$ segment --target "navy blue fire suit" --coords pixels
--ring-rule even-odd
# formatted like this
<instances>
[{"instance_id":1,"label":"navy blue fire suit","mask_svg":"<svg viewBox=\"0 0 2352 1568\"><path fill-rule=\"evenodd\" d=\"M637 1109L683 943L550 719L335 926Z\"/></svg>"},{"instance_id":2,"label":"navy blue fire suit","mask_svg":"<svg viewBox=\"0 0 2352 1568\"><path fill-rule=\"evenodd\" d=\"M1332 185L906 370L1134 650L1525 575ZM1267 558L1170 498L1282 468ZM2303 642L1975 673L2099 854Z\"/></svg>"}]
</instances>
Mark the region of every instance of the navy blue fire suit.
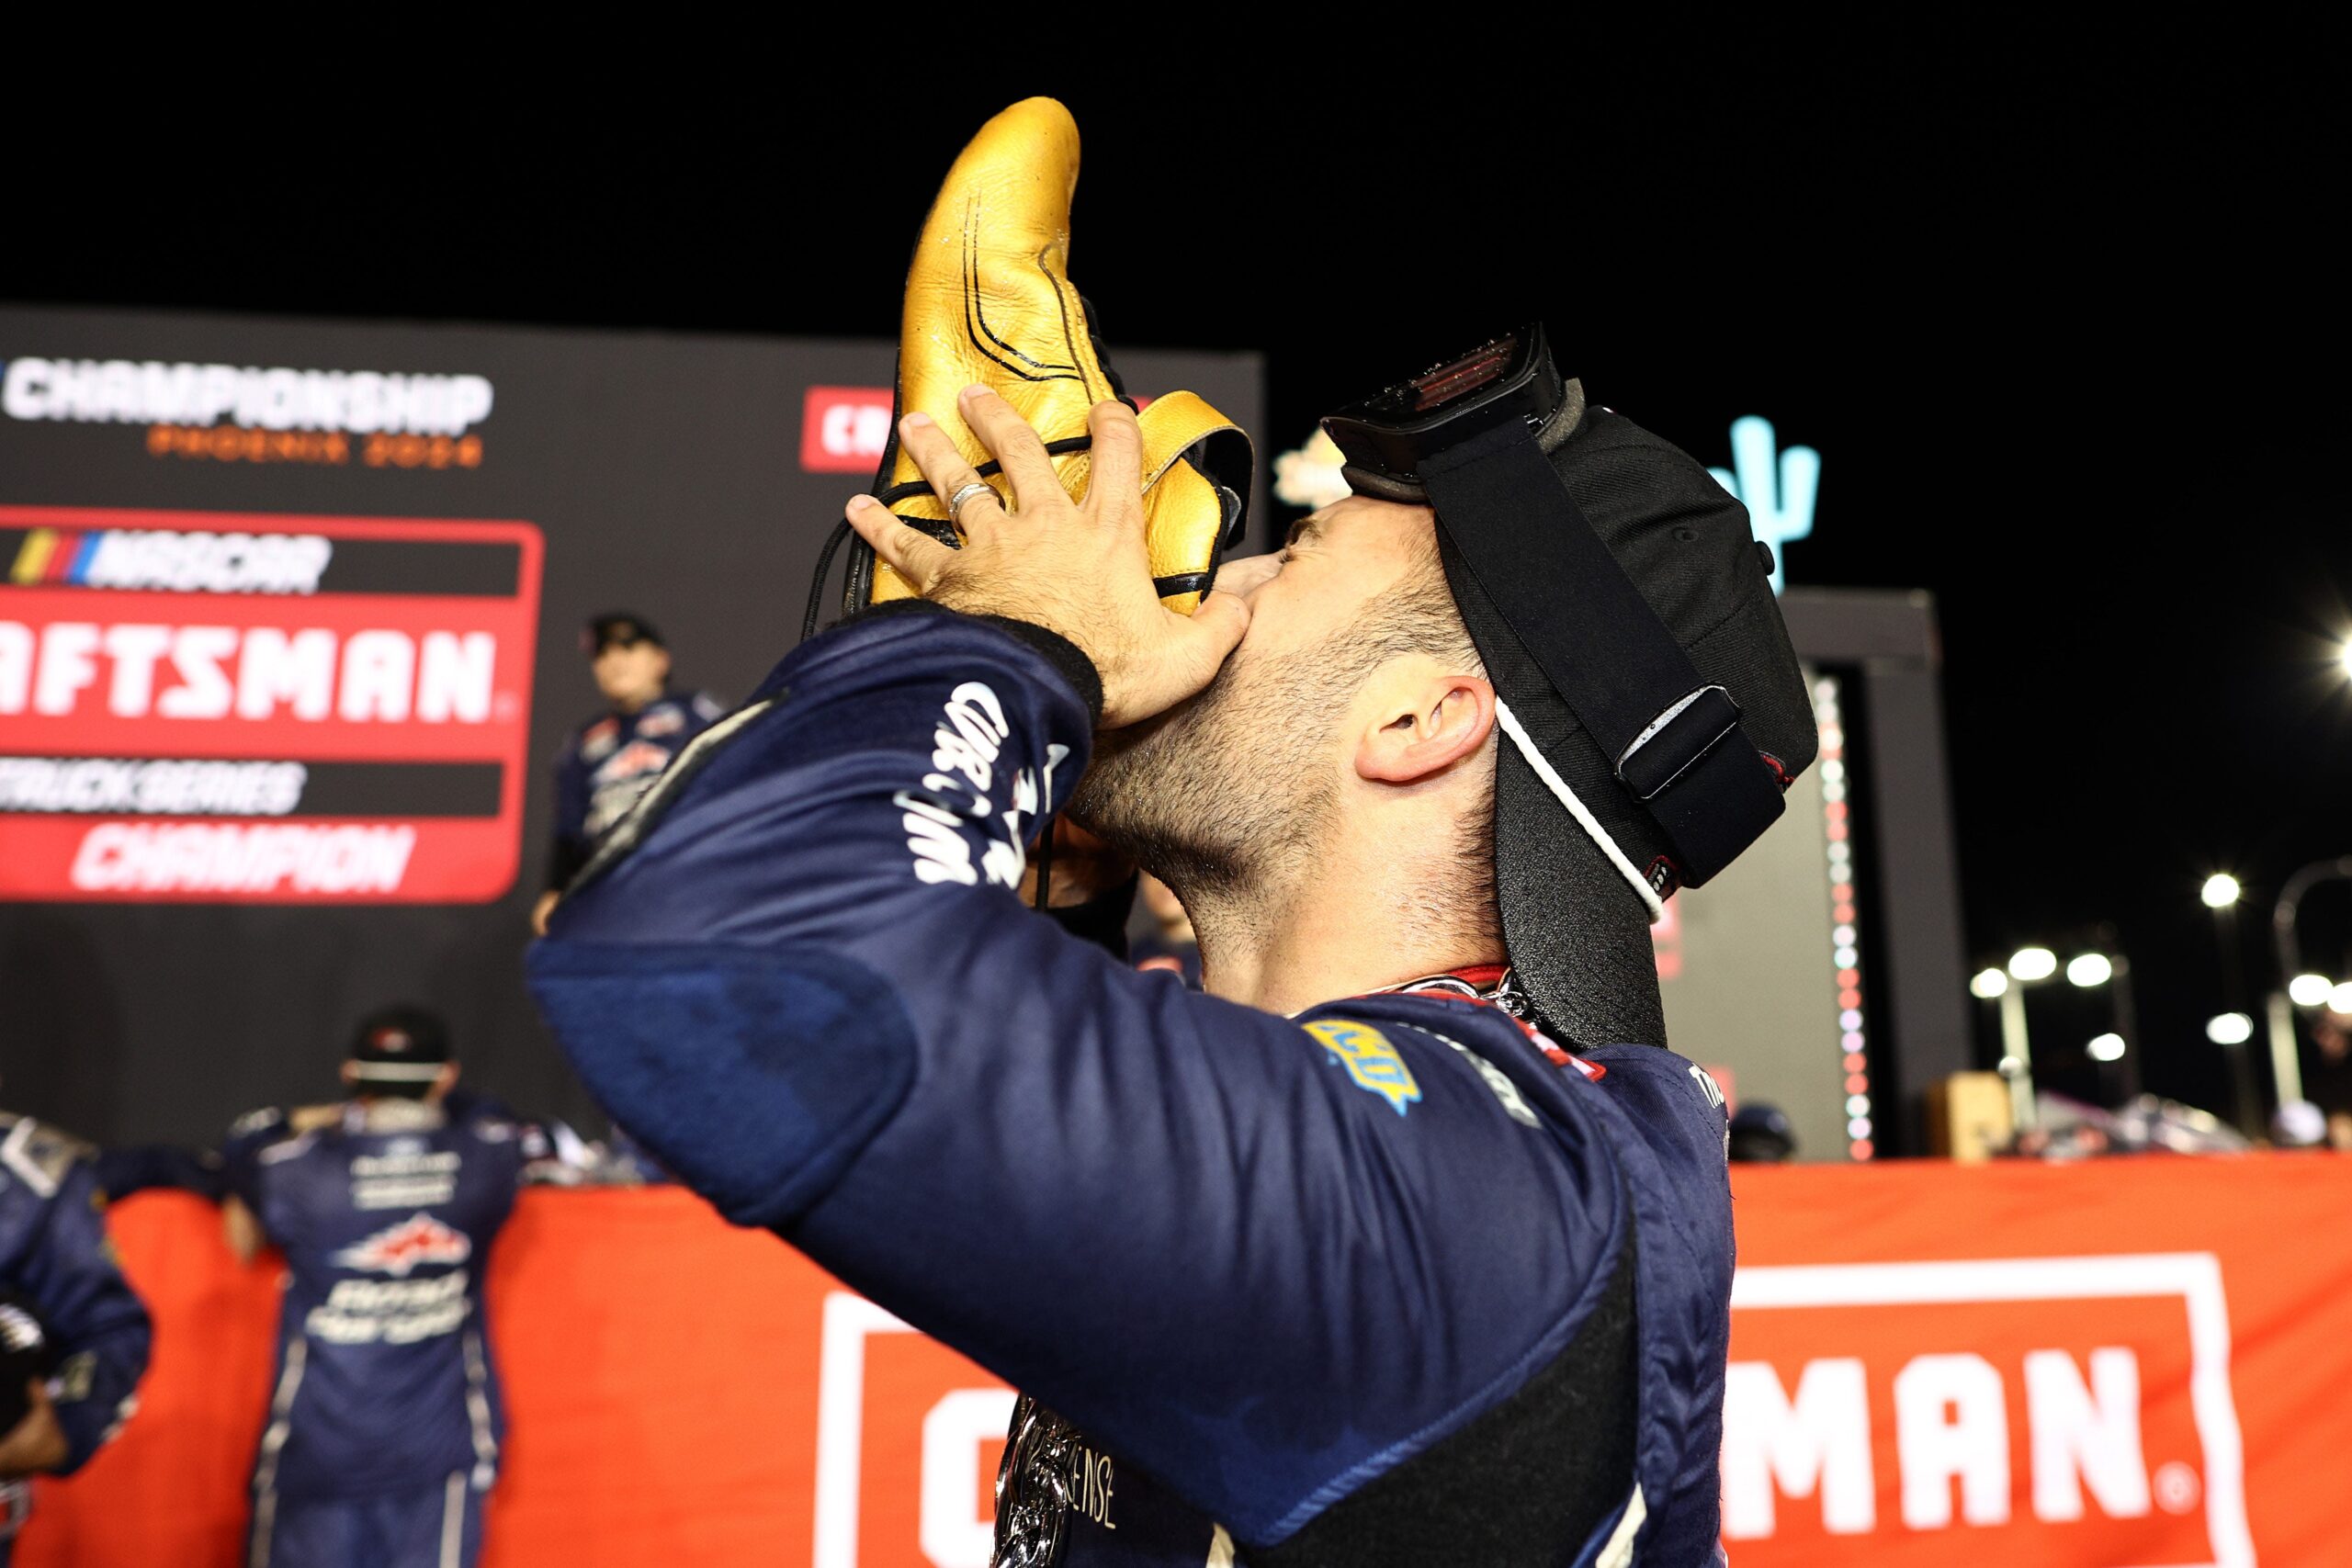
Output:
<instances>
[{"instance_id":1,"label":"navy blue fire suit","mask_svg":"<svg viewBox=\"0 0 2352 1568\"><path fill-rule=\"evenodd\" d=\"M502 1114L479 1111L454 1120L420 1102L390 1100L350 1106L330 1125L297 1134L276 1111L257 1112L240 1123L224 1147L228 1183L286 1257L287 1272L270 1408L253 1477L252 1568L430 1568L476 1561L482 1500L495 1479L503 1412L483 1322L482 1283L492 1243L510 1213L536 1134Z\"/></svg>"},{"instance_id":2,"label":"navy blue fire suit","mask_svg":"<svg viewBox=\"0 0 2352 1568\"><path fill-rule=\"evenodd\" d=\"M116 1264L104 1225L102 1195L95 1181L87 1146L28 1118L0 1111L0 1283L29 1303L59 1359L49 1383L68 1453L60 1473L74 1472L116 1434L135 1407L135 1389L148 1364L151 1338L149 1316ZM0 1479L0 1565L5 1565L28 1502L26 1487Z\"/></svg>"},{"instance_id":3,"label":"navy blue fire suit","mask_svg":"<svg viewBox=\"0 0 2352 1568\"><path fill-rule=\"evenodd\" d=\"M581 726L568 737L556 762L556 826L548 870L548 886L560 889L584 863L597 841L616 823L677 753L724 710L708 694L667 693L634 714L607 713Z\"/></svg>"},{"instance_id":4,"label":"navy blue fire suit","mask_svg":"<svg viewBox=\"0 0 2352 1568\"><path fill-rule=\"evenodd\" d=\"M1025 1390L999 1495L1000 1562L1073 1564L1702 1563L1716 1559L1719 1429L1733 1257L1722 1100L1697 1068L1657 1047L1607 1047L1565 1066L1502 1010L1463 996L1408 992L1335 1001L1286 1020L1138 973L1018 904L1024 843L1084 767L1099 687L1081 654L1048 632L911 604L868 615L796 650L751 701L692 746L592 863L528 960L534 993L571 1058L606 1108L735 1223L772 1228L847 1283Z\"/></svg>"}]
</instances>

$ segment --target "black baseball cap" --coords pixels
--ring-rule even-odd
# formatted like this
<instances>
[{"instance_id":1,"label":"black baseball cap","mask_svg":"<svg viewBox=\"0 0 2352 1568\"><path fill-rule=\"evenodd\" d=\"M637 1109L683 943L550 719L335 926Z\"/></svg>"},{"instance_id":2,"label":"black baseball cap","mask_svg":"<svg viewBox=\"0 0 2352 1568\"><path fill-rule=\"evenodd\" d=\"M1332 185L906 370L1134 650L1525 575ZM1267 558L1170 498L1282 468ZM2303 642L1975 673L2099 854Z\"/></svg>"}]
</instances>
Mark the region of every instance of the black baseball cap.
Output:
<instances>
[{"instance_id":1,"label":"black baseball cap","mask_svg":"<svg viewBox=\"0 0 2352 1568\"><path fill-rule=\"evenodd\" d=\"M612 646L633 646L639 643L649 643L666 650L666 643L653 625L643 617L626 611L613 611L595 615L585 624L582 635L582 651L592 659Z\"/></svg>"},{"instance_id":2,"label":"black baseball cap","mask_svg":"<svg viewBox=\"0 0 2352 1568\"><path fill-rule=\"evenodd\" d=\"M1665 1043L1649 927L1653 912L1622 873L1628 864L1662 901L1686 879L1655 818L1619 780L1616 764L1540 675L1500 617L1476 613L1481 592L1449 550L1448 575L1498 685L1530 736L1618 851L1611 855L1599 834L1582 830L1518 745L1498 749L1496 818L1498 883L1510 953L1522 986L1545 1019L1577 1041ZM1612 411L1591 407L1549 457L1577 507L1704 680L1724 688L1739 711L1739 725L1782 790L1815 759L1819 739L1806 682L1771 588L1767 550L1754 540L1746 508L1689 455ZM1596 858L1618 874L1594 874Z\"/></svg>"},{"instance_id":3,"label":"black baseball cap","mask_svg":"<svg viewBox=\"0 0 2352 1568\"><path fill-rule=\"evenodd\" d=\"M1498 427L1490 441L1528 440L1540 457L1514 468L1526 491L1483 497L1485 524L1525 513L1528 526L1588 527L1583 569L1533 564L1574 558L1548 539L1527 538L1536 599L1573 604L1578 594L1549 588L1582 569L1621 574L1639 600L1596 636L1598 623L1504 612L1450 530L1441 501L1439 541L1450 588L1501 701L1494 823L1498 895L1514 979L1545 1026L1574 1043L1666 1043L1649 926L1674 890L1711 877L1779 812L1779 795L1814 759L1819 743L1806 683L1771 590L1768 549L1754 539L1745 507L1689 455L1612 411L1589 405L1578 381L1554 379L1540 423L1515 439ZM1687 659L1689 667L1713 711L1693 745L1655 746L1681 770L1644 781L1624 764L1653 735L1670 730L1681 707L1664 710L1630 749L1604 748L1542 666L1564 662L1565 629L1583 642L1572 659L1585 690L1642 680L1642 664ZM1383 467L1360 441L1345 473L1359 493L1430 505L1436 480ZM1708 806L1731 799L1743 819L1709 822ZM1713 863L1698 864L1668 837L1668 828ZM1530 581L1504 585L1525 604ZM1532 652L1526 636L1559 642ZM1612 642L1618 626L1642 635Z\"/></svg>"},{"instance_id":4,"label":"black baseball cap","mask_svg":"<svg viewBox=\"0 0 2352 1568\"><path fill-rule=\"evenodd\" d=\"M1740 1106L1731 1117L1728 1131L1728 1157L1735 1162L1778 1163L1792 1158L1799 1145L1791 1120L1780 1107L1767 1102L1752 1102Z\"/></svg>"},{"instance_id":5,"label":"black baseball cap","mask_svg":"<svg viewBox=\"0 0 2352 1568\"><path fill-rule=\"evenodd\" d=\"M361 1020L355 1032L350 1055L351 1076L360 1082L391 1087L429 1085L452 1059L447 1026L436 1014L413 1005L397 1004L373 1011Z\"/></svg>"}]
</instances>

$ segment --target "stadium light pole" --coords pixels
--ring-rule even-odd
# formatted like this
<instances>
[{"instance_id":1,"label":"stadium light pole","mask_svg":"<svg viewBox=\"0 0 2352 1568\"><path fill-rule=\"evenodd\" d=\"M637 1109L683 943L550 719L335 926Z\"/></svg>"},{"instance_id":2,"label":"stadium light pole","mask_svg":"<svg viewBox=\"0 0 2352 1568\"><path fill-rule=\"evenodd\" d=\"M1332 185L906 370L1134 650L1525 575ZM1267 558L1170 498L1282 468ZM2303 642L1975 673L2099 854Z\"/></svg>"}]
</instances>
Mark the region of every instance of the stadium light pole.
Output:
<instances>
[{"instance_id":1,"label":"stadium light pole","mask_svg":"<svg viewBox=\"0 0 2352 1568\"><path fill-rule=\"evenodd\" d=\"M2129 960L2120 953L2118 932L2111 923L2102 922L2094 932L2098 946L2079 953L2066 964L2064 975L2075 988L2105 991L2111 1030L2096 1040L2086 1054L2095 1064L2102 1093L2112 1088L2118 1103L2129 1101L2138 1094L2139 1074L2136 1051L2125 1049L2138 1041L2136 1012L2132 1003Z\"/></svg>"},{"instance_id":2,"label":"stadium light pole","mask_svg":"<svg viewBox=\"0 0 2352 1568\"><path fill-rule=\"evenodd\" d=\"M2272 925L2281 984L2293 989L2301 968L2298 931L2301 901L2316 886L2327 881L2352 881L2352 856L2307 863L2285 881L2273 909ZM2276 1089L2280 1102L2302 1098L2299 1034L2290 1000L2298 1005L2324 1006L2324 997L2304 1005L2296 998L2272 993L2267 1005L2270 1043ZM2347 674L2352 676L2352 642L2347 642L2343 652Z\"/></svg>"},{"instance_id":3,"label":"stadium light pole","mask_svg":"<svg viewBox=\"0 0 2352 1568\"><path fill-rule=\"evenodd\" d=\"M1999 1003L2003 1051L2001 1070L2009 1086L2014 1123L2020 1131L2035 1126L2039 1121L2032 1076L2032 1060L2023 987L2049 980L2060 967L2054 953L2044 946L2024 946L2013 953L2004 969L1986 971L1977 978L1988 987L1977 994L1994 996ZM1990 990L1990 976L2001 976L1999 989Z\"/></svg>"},{"instance_id":4,"label":"stadium light pole","mask_svg":"<svg viewBox=\"0 0 2352 1568\"><path fill-rule=\"evenodd\" d=\"M2215 934L2222 966L2224 1016L2235 1016L2244 1006L2245 980L2236 915L2244 892L2243 884L2231 873L2218 872L2207 877L2200 890L2200 900L2214 912ZM2209 1032L2209 1036L2223 1046L2229 1056L2238 1129L2251 1138L2259 1137L2263 1122L2250 1056L2243 1040L2222 1039Z\"/></svg>"}]
</instances>

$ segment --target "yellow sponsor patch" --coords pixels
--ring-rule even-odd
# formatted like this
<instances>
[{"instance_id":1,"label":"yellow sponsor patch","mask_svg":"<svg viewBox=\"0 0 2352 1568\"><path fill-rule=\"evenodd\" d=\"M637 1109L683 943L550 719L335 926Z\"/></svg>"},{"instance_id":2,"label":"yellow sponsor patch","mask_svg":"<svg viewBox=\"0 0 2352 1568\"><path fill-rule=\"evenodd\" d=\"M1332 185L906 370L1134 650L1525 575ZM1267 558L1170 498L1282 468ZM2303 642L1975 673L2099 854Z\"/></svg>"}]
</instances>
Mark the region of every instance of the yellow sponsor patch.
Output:
<instances>
[{"instance_id":1,"label":"yellow sponsor patch","mask_svg":"<svg viewBox=\"0 0 2352 1568\"><path fill-rule=\"evenodd\" d=\"M1302 1026L1323 1045L1344 1068L1358 1087L1383 1096L1401 1117L1407 1113L1408 1104L1421 1100L1421 1093L1407 1064L1394 1046L1377 1031L1363 1023L1341 1020L1317 1020Z\"/></svg>"}]
</instances>

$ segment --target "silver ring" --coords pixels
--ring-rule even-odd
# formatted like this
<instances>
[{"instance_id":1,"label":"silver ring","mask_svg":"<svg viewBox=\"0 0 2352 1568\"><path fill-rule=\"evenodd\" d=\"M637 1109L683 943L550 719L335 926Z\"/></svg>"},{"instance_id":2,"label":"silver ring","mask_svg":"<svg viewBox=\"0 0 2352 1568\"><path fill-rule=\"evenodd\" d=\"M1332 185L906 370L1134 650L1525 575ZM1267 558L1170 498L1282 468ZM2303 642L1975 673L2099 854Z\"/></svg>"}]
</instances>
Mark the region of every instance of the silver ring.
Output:
<instances>
[{"instance_id":1,"label":"silver ring","mask_svg":"<svg viewBox=\"0 0 2352 1568\"><path fill-rule=\"evenodd\" d=\"M975 479L960 487L947 499L946 509L950 521L959 520L961 507L974 497L984 493L993 495L992 487L984 481Z\"/></svg>"}]
</instances>

